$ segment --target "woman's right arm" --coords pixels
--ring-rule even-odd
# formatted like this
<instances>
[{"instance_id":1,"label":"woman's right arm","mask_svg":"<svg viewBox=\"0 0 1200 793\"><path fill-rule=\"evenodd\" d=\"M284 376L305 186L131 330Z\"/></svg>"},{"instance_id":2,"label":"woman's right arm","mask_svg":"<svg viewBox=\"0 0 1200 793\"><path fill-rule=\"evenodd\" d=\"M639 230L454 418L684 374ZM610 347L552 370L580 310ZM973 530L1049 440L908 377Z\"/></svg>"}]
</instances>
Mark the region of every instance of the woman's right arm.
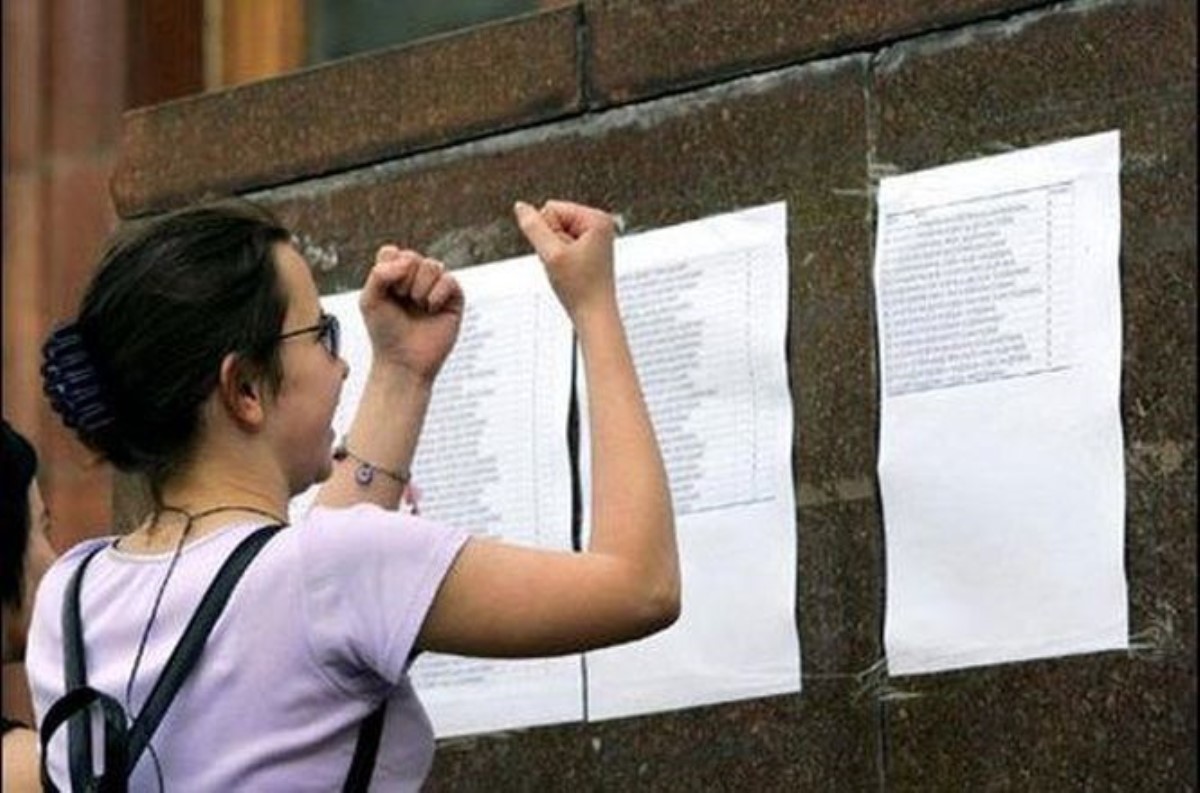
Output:
<instances>
[{"instance_id":1,"label":"woman's right arm","mask_svg":"<svg viewBox=\"0 0 1200 793\"><path fill-rule=\"evenodd\" d=\"M571 318L579 338L587 375L592 455L592 530L588 551L581 553L553 552L476 539L466 542L443 582L417 640L421 649L467 655L518 657L570 653L638 638L668 626L679 616L680 578L672 509L665 471L618 311L613 266L613 221L606 212L572 203L550 201L539 210L521 203L516 206L517 222L542 259L554 290Z\"/></svg>"}]
</instances>

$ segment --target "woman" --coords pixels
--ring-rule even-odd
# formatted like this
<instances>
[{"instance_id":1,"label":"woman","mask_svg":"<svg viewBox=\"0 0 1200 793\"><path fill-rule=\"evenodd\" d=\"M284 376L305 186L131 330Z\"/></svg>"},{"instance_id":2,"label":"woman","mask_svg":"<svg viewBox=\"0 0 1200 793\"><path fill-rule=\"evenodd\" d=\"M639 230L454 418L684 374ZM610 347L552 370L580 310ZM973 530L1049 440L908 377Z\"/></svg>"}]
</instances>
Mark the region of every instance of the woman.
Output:
<instances>
[{"instance_id":1,"label":"woman","mask_svg":"<svg viewBox=\"0 0 1200 793\"><path fill-rule=\"evenodd\" d=\"M406 675L421 650L506 658L571 653L633 639L668 626L678 616L680 587L672 512L663 466L620 322L613 276L613 222L603 211L554 200L537 209L519 202L513 210L578 333L587 372L593 452L594 529L587 553L556 553L470 538L463 531L396 511L437 372L454 344L462 314L462 292L437 261L387 245L380 249L359 301L374 353L357 416L333 456L331 420L348 367L338 356L337 320L322 313L309 268L280 224L257 209L222 207L187 210L138 226L110 245L75 320L47 343L47 393L81 440L121 469L146 473L158 509L130 536L81 543L48 573L39 592L27 664L39 721L64 692L61 614L65 585L87 553L104 546L87 568L80 596L88 684L120 701L129 719L135 718L209 581L237 543L263 525L283 522L289 497L324 479L316 504L303 521L274 536L248 568L207 642L206 649L130 777L131 789L246 790L328 790L342 787L361 723L381 702L388 708L372 784L379 790L416 790L432 764L433 733ZM68 778L64 729L48 747L49 769L60 788Z\"/></svg>"},{"instance_id":2,"label":"woman","mask_svg":"<svg viewBox=\"0 0 1200 793\"><path fill-rule=\"evenodd\" d=\"M47 536L48 517L36 478L37 458L33 446L4 420L0 466L0 511L4 515L0 531L3 547L0 557L0 597L2 601L3 629L0 639L3 663L21 663L24 659L33 595L42 576L55 557ZM37 735L29 727L6 712L3 718L3 791L37 791Z\"/></svg>"}]
</instances>

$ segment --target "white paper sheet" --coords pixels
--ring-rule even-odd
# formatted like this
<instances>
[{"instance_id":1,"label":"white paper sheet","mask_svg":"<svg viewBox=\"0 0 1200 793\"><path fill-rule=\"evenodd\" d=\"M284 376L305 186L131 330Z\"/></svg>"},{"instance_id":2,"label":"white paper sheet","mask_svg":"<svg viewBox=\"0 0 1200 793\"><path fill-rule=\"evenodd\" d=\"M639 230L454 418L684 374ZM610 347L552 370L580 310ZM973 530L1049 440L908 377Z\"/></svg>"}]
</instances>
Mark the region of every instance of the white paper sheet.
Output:
<instances>
[{"instance_id":1,"label":"white paper sheet","mask_svg":"<svg viewBox=\"0 0 1200 793\"><path fill-rule=\"evenodd\" d=\"M572 333L570 323L550 289L540 262L533 256L466 269L457 273L466 295L467 309L457 345L438 379L413 469L422 491L421 514L483 535L540 548L570 550L571 483L566 428L570 402ZM583 691L580 656L522 660L472 659L426 653L413 666L412 679L439 737L581 720Z\"/></svg>"},{"instance_id":2,"label":"white paper sheet","mask_svg":"<svg viewBox=\"0 0 1200 793\"><path fill-rule=\"evenodd\" d=\"M881 421L879 469L886 532L887 590L885 641L889 673L899 675L1128 647L1127 598L1123 561L1124 507L1123 441L1119 413L1121 345L1119 274L1119 133L1115 131L882 180L879 191L875 281L881 372Z\"/></svg>"},{"instance_id":3,"label":"white paper sheet","mask_svg":"<svg viewBox=\"0 0 1200 793\"><path fill-rule=\"evenodd\" d=\"M439 737L583 720L586 682L591 718L601 719L800 690L799 646L795 623L795 514L791 457L792 417L785 354L788 285L785 206L775 204L620 239L616 247L623 316L666 459L674 497L684 580L683 616L673 629L645 641L589 655L586 677L582 657L503 662L425 654L413 666L412 677ZM438 380L413 468L424 515L477 532L550 549L571 547L571 459L566 440L573 348L571 329L534 256L456 271L467 295L467 311L458 343ZM351 372L334 423L339 433L347 428L360 397L371 353L354 292L322 298L326 310L339 316ZM586 507L589 472L585 418L580 465ZM311 503L315 489L292 501L293 516ZM577 394L587 390L580 372Z\"/></svg>"},{"instance_id":4,"label":"white paper sheet","mask_svg":"<svg viewBox=\"0 0 1200 793\"><path fill-rule=\"evenodd\" d=\"M566 431L570 395L572 336L570 324L550 290L539 262L533 256L456 271L467 301L460 337L437 380L413 468L413 478L421 492L421 515L483 535L541 548L570 549L571 483ZM416 661L410 674L439 737L577 720L583 717L583 691L580 656L513 661L424 654ZM370 347L354 292L323 298L323 306L342 321L344 354L352 367L334 423L339 434L347 429L360 398L370 359ZM293 515L312 501L316 489L293 501Z\"/></svg>"},{"instance_id":5,"label":"white paper sheet","mask_svg":"<svg viewBox=\"0 0 1200 793\"><path fill-rule=\"evenodd\" d=\"M588 716L592 721L800 690L799 641L795 622L796 530L791 456L792 408L787 382L785 337L788 308L788 275L785 204L777 203L621 238L617 246L617 274L621 309L639 375L663 453L672 492L683 577L682 614L675 626L646 640L587 654ZM585 532L589 531L589 453L586 430L586 382L579 375L582 425L581 461Z\"/></svg>"}]
</instances>

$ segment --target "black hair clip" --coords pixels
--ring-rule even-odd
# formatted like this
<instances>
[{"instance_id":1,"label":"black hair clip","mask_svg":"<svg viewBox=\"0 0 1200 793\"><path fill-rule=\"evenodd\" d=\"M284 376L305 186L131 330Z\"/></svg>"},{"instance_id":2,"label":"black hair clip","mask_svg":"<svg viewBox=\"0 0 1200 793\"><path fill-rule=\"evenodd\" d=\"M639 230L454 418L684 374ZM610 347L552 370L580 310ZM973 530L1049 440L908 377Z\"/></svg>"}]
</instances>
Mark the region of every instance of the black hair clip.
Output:
<instances>
[{"instance_id":1,"label":"black hair clip","mask_svg":"<svg viewBox=\"0 0 1200 793\"><path fill-rule=\"evenodd\" d=\"M53 408L62 418L67 427L90 433L97 431L115 420L105 400L97 372L88 354L76 325L72 323L59 328L52 333L43 346L43 364L41 368L43 379L43 389Z\"/></svg>"}]
</instances>

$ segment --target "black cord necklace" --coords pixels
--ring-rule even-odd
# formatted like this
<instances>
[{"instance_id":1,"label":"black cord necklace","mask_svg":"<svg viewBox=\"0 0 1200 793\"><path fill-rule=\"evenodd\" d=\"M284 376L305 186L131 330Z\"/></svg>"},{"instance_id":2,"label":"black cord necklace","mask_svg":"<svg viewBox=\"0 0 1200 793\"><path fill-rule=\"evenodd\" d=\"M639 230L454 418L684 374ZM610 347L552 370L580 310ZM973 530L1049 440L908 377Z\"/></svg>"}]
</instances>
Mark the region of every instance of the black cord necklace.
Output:
<instances>
[{"instance_id":1,"label":"black cord necklace","mask_svg":"<svg viewBox=\"0 0 1200 793\"><path fill-rule=\"evenodd\" d=\"M246 505L219 505L208 509L193 513L178 507L164 505L157 509L153 515L151 525L157 524L159 517L165 512L173 512L184 516L186 521L152 605L150 614L141 636L125 689L125 709L130 718L134 718L131 703L133 685L155 620L168 583L176 566L186 540L196 520L221 512L230 511L246 512L269 518L281 525L287 525L285 521L269 511ZM160 764L151 742L146 744L154 764L159 790L164 790L164 783Z\"/></svg>"}]
</instances>

